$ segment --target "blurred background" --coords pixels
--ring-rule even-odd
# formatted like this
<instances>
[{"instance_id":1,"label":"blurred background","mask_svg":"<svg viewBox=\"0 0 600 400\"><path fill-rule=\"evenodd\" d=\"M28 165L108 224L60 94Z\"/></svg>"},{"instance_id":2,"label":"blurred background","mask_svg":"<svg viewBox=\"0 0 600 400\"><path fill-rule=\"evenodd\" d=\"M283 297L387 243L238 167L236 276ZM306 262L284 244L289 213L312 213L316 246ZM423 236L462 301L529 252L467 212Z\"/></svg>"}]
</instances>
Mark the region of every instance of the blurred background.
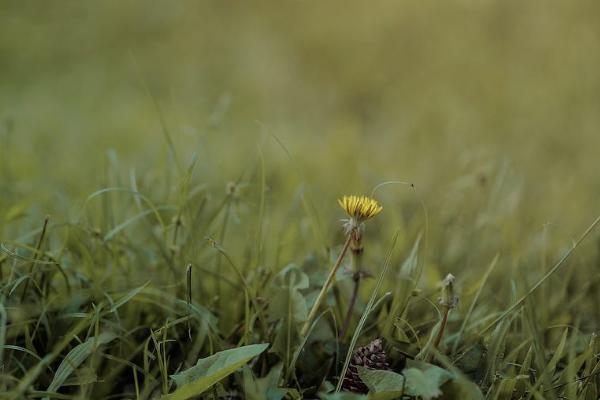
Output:
<instances>
[{"instance_id":1,"label":"blurred background","mask_svg":"<svg viewBox=\"0 0 600 400\"><path fill-rule=\"evenodd\" d=\"M184 169L197 154L196 177L218 191L258 164L264 163L272 213L290 202L299 187L309 187L320 217L337 233L340 213L334 200L345 193L369 193L376 184L395 179L414 183L430 212L432 230L447 231L449 226L486 226L490 236L514 245L550 226L565 245L596 216L600 189L599 159L600 139L600 3L592 0L556 1L429 0L377 1L245 1L207 1L0 2L0 152L5 198L18 198L30 212L68 217L72 205L100 187L118 184L108 171L117 161L126 186L131 170L139 176L156 176L177 162ZM414 193L406 185L380 189L378 196L389 210L387 216L408 219L419 210ZM468 247L476 236L458 238L439 235L449 253L456 239ZM169 184L156 178L153 190Z\"/></svg>"},{"instance_id":2,"label":"blurred background","mask_svg":"<svg viewBox=\"0 0 600 400\"><path fill-rule=\"evenodd\" d=\"M162 381L165 394L168 374L195 363L198 355L239 344L274 340L287 367L292 347L291 321L275 335L274 324L294 306L294 323L304 321L301 311L313 302L343 242L342 211L335 200L346 194L374 194L385 210L366 225L364 270L377 277L396 231L400 233L381 292L390 292L360 339L391 335L418 351L439 319L439 282L448 272L457 276L458 309L450 315L448 332L460 333L479 355L465 357L493 388L525 383L523 371L542 371L544 394L556 399L550 383L569 394L593 382L590 360L582 373L583 351L598 355L586 333L600 330L600 232L594 231L568 261L493 331L490 347L483 346L482 326L530 291L600 213L600 0L346 0L48 1L0 0L0 306L12 355L0 378L0 392L17 384L22 374L39 389L48 387L53 376L15 346L35 355L66 353L67 318L90 315L89 335L102 329L122 335L113 360L94 371L97 356L79 377L102 384L82 384L81 398L119 396L135 389L121 359L146 366L150 330L164 339L160 347L152 334L159 360L150 363L153 372L144 377L147 394ZM326 316L313 335L315 355L299 361L298 374L315 390L339 349ZM344 264L328 299L335 320L341 322L355 283ZM375 278L361 282L351 331L375 289ZM563 327L571 327L571 338L558 365L555 353ZM270 320L257 330L250 309L266 305ZM208 311L190 326L190 306L181 307L193 294L193 301ZM207 315L215 319L214 340L205 324ZM204 332L190 343L192 327ZM567 373L552 376L557 365ZM153 331L167 322L174 328ZM186 265L193 273L187 287Z\"/></svg>"}]
</instances>

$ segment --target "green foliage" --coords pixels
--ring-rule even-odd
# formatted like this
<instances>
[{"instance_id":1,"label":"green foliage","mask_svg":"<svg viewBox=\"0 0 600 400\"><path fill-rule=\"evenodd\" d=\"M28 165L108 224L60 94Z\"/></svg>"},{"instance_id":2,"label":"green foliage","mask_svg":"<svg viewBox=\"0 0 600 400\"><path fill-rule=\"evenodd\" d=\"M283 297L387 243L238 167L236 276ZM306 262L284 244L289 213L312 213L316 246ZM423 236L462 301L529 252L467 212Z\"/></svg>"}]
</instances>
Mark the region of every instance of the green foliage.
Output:
<instances>
[{"instance_id":1,"label":"green foliage","mask_svg":"<svg viewBox=\"0 0 600 400\"><path fill-rule=\"evenodd\" d=\"M188 399L201 394L207 390L213 385L232 373L267 349L268 344L262 344L258 345L251 345L219 352L209 357L198 360L197 365L179 373L171 376L177 386L177 390L169 395L163 396L164 399L177 400Z\"/></svg>"},{"instance_id":2,"label":"green foliage","mask_svg":"<svg viewBox=\"0 0 600 400\"><path fill-rule=\"evenodd\" d=\"M454 375L448 371L444 369L431 364L420 362L412 362L409 367L401 371L405 378L405 390L406 394L422 398L426 400L436 398L442 394L441 386L450 380L454 379Z\"/></svg>"},{"instance_id":3,"label":"green foliage","mask_svg":"<svg viewBox=\"0 0 600 400\"><path fill-rule=\"evenodd\" d=\"M405 376L392 371L384 370L375 370L362 367L357 367L359 376L369 389L369 400L392 400L405 394Z\"/></svg>"},{"instance_id":4,"label":"green foliage","mask_svg":"<svg viewBox=\"0 0 600 400\"><path fill-rule=\"evenodd\" d=\"M456 376L451 380L442 385L440 389L443 395L437 398L443 400L453 400L457 399L466 400L483 400L485 398L480 389L475 383L466 379L462 376Z\"/></svg>"},{"instance_id":5,"label":"green foliage","mask_svg":"<svg viewBox=\"0 0 600 400\"><path fill-rule=\"evenodd\" d=\"M272 320L278 323L278 327L277 334L274 341L272 351L276 353L285 361L286 365L290 363L294 351L300 339L299 332L299 326L306 321L308 315L308 311L305 299L301 291L308 288L309 284L309 279L307 275L294 265L290 265L281 271L274 277L269 294L269 315Z\"/></svg>"},{"instance_id":6,"label":"green foliage","mask_svg":"<svg viewBox=\"0 0 600 400\"><path fill-rule=\"evenodd\" d=\"M104 345L114 340L118 336L112 333L105 332L97 336L92 337L80 344L74 347L66 356L59 366L55 373L52 381L46 390L48 392L56 392L65 382L70 376L92 353L99 346Z\"/></svg>"},{"instance_id":7,"label":"green foliage","mask_svg":"<svg viewBox=\"0 0 600 400\"><path fill-rule=\"evenodd\" d=\"M243 371L243 387L245 398L249 400L281 400L287 394L288 389L278 387L280 381L282 376L282 364L277 365L272 367L268 374L262 378L256 378L253 374L251 369L246 367Z\"/></svg>"}]
</instances>

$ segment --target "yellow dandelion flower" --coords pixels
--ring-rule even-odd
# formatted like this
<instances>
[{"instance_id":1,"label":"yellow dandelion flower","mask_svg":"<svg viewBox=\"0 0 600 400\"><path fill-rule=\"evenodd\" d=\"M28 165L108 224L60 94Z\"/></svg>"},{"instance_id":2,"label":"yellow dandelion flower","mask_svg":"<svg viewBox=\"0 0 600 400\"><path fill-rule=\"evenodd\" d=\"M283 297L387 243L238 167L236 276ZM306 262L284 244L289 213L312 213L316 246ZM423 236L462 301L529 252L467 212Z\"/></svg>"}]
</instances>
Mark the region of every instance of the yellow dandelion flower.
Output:
<instances>
[{"instance_id":1,"label":"yellow dandelion flower","mask_svg":"<svg viewBox=\"0 0 600 400\"><path fill-rule=\"evenodd\" d=\"M350 196L344 196L338 200L339 205L344 209L349 216L359 222L365 221L375 216L381 212L383 208L376 200L365 196L357 196L354 195Z\"/></svg>"}]
</instances>

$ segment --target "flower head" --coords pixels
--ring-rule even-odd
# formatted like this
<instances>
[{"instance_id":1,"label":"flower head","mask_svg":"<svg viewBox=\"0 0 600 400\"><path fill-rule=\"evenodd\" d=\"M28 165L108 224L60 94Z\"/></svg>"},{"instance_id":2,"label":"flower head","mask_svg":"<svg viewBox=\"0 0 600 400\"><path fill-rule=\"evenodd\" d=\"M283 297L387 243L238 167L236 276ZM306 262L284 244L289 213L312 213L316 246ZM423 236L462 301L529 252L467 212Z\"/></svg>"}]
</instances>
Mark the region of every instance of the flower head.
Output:
<instances>
[{"instance_id":1,"label":"flower head","mask_svg":"<svg viewBox=\"0 0 600 400\"><path fill-rule=\"evenodd\" d=\"M365 196L357 196L353 195L351 196L344 196L338 200L339 205L344 209L349 216L357 222L360 223L369 219L375 216L381 212L383 208L376 200Z\"/></svg>"}]
</instances>

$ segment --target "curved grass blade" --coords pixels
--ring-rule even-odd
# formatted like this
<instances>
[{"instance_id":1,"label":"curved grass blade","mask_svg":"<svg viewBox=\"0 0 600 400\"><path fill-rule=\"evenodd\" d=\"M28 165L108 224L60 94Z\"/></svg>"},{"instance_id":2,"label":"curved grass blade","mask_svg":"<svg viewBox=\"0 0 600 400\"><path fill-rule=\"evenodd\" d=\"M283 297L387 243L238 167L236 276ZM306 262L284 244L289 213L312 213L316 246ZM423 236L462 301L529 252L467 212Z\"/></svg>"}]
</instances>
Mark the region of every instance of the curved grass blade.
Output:
<instances>
[{"instance_id":1,"label":"curved grass blade","mask_svg":"<svg viewBox=\"0 0 600 400\"><path fill-rule=\"evenodd\" d=\"M108 343L117 337L114 333L104 332L97 336L90 338L72 349L58 367L53 379L46 391L49 392L56 392L76 369L77 369L98 346Z\"/></svg>"}]
</instances>

